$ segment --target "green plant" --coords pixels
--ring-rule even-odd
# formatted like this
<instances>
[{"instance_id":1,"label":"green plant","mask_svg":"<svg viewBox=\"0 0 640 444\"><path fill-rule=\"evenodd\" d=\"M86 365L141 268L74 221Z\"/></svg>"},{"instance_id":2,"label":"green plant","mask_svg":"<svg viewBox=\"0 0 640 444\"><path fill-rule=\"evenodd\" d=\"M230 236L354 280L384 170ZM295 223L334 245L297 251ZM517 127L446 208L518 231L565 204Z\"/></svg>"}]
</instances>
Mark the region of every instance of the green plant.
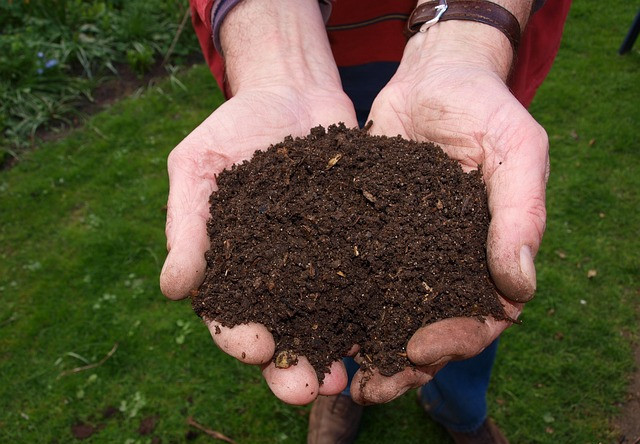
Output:
<instances>
[{"instance_id":1,"label":"green plant","mask_svg":"<svg viewBox=\"0 0 640 444\"><path fill-rule=\"evenodd\" d=\"M147 71L153 63L153 52L149 46L138 42L133 42L133 47L126 52L126 58L128 63L132 70L140 75Z\"/></svg>"},{"instance_id":2,"label":"green plant","mask_svg":"<svg viewBox=\"0 0 640 444\"><path fill-rule=\"evenodd\" d=\"M66 125L71 118L77 118L77 105L81 100L91 100L91 90L107 76L118 76L118 69L127 64L138 75L145 73L155 63L163 59L173 39L186 7L186 0L166 1L162 0L100 1L60 0L0 2L0 23L4 29L0 39L0 137L1 151L15 153L37 141L33 138L39 129ZM198 50L194 33L190 32L180 38L173 50L174 64L187 54Z\"/></svg>"}]
</instances>

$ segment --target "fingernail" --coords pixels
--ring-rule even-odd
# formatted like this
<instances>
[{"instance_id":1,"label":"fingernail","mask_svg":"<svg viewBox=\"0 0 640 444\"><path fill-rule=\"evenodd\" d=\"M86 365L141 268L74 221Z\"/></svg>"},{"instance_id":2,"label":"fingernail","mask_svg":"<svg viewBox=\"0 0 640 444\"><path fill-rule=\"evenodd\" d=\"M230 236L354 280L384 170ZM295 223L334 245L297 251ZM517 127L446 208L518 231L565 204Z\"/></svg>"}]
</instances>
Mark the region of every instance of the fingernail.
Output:
<instances>
[{"instance_id":1,"label":"fingernail","mask_svg":"<svg viewBox=\"0 0 640 444\"><path fill-rule=\"evenodd\" d=\"M520 250L520 270L530 283L531 287L535 290L536 286L536 272L532 253L530 247L527 245L523 245Z\"/></svg>"}]
</instances>

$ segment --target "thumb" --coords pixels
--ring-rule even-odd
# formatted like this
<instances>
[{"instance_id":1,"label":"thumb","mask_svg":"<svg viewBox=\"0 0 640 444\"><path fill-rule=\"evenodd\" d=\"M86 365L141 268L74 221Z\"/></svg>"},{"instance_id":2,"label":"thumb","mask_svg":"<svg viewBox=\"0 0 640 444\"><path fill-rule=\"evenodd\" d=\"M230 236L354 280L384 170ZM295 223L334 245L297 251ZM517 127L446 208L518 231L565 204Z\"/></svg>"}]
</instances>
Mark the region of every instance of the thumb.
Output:
<instances>
[{"instance_id":1,"label":"thumb","mask_svg":"<svg viewBox=\"0 0 640 444\"><path fill-rule=\"evenodd\" d=\"M205 252L209 249L209 243L206 226L209 215L208 204L209 195L216 189L215 176L197 176L198 168L188 168L191 162L176 148L169 157L168 166L170 188L167 207L166 233L168 254L161 272L160 281L160 288L164 295L172 299L180 299L189 295L190 290L198 288L203 281L206 268Z\"/></svg>"},{"instance_id":2,"label":"thumb","mask_svg":"<svg viewBox=\"0 0 640 444\"><path fill-rule=\"evenodd\" d=\"M533 298L536 287L536 273L533 260L541 242L546 220L545 191L549 168L547 135L543 128L539 125L527 114L527 122L517 126L517 137L511 134L508 142L513 148L509 149L499 162L495 160L490 171L485 171L491 221L488 234L487 247L488 262L491 274L496 284L506 297L516 302L526 302Z\"/></svg>"}]
</instances>

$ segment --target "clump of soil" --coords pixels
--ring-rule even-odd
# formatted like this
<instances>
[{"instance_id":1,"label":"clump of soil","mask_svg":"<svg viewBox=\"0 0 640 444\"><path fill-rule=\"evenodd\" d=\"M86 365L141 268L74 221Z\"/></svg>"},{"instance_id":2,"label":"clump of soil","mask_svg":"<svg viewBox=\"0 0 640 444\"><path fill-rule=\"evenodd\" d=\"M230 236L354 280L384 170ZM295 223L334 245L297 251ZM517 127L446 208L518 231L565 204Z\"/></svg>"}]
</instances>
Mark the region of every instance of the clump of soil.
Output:
<instances>
[{"instance_id":1,"label":"clump of soil","mask_svg":"<svg viewBox=\"0 0 640 444\"><path fill-rule=\"evenodd\" d=\"M286 140L254 155L252 159L221 173L217 179L219 190L210 196L211 218L207 226L212 245L206 256L208 266L205 280L191 302L197 315L230 326L250 322L263 323L272 333L276 343L275 365L288 366L299 356L306 356L322 379L331 362L342 358L354 344L359 344L365 367L375 367L384 375L391 375L412 364L406 357L406 343L419 327L446 318L461 316L506 318L487 268L485 248L489 221L486 192L478 170L467 174L436 145L368 135L365 130L347 129L343 124L313 129L308 137Z\"/></svg>"}]
</instances>

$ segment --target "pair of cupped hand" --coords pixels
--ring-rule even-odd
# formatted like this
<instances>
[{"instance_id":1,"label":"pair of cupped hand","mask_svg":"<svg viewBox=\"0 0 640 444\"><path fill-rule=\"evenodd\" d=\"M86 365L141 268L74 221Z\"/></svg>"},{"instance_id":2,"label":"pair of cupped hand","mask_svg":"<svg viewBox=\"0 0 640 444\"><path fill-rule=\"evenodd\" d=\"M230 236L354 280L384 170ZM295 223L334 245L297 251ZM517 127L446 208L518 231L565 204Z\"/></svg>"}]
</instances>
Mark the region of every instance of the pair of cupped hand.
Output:
<instances>
[{"instance_id":1,"label":"pair of cupped hand","mask_svg":"<svg viewBox=\"0 0 640 444\"><path fill-rule=\"evenodd\" d=\"M513 96L500 78L492 72L462 67L438 69L418 79L396 75L374 101L370 115L372 134L397 136L419 141L432 141L439 145L467 171L482 166L482 174L487 188L491 221L487 242L489 269L500 292L506 314L515 320L535 290L535 270L533 260L541 240L545 224L545 189L548 172L548 143L546 133ZM256 150L264 149L288 136L306 136L312 127L343 122L349 127L357 127L353 105L342 91L305 90L282 86L242 90L216 110L171 152L168 163L170 185L166 230L168 254L160 279L162 292L171 299L183 298L200 285L204 277L206 265L204 254L210 247L205 225L209 216L208 197L217 187L215 177L224 169L251 157ZM369 404L388 402L411 388L425 384L449 361L474 357L497 338L511 322L488 319L484 322L469 318L451 318L426 326L416 332L407 345L407 356L416 365L388 378L374 372L362 385L363 371L356 373L351 385L351 394L356 403ZM245 363L259 366L268 385L277 397L290 404L307 404L318 396L341 393L348 382L343 362L334 362L320 385L314 370L303 356L296 365L284 369L276 368L272 361L275 345L270 332L263 325L249 324L226 329L211 321L208 325L215 342L223 351Z\"/></svg>"}]
</instances>

